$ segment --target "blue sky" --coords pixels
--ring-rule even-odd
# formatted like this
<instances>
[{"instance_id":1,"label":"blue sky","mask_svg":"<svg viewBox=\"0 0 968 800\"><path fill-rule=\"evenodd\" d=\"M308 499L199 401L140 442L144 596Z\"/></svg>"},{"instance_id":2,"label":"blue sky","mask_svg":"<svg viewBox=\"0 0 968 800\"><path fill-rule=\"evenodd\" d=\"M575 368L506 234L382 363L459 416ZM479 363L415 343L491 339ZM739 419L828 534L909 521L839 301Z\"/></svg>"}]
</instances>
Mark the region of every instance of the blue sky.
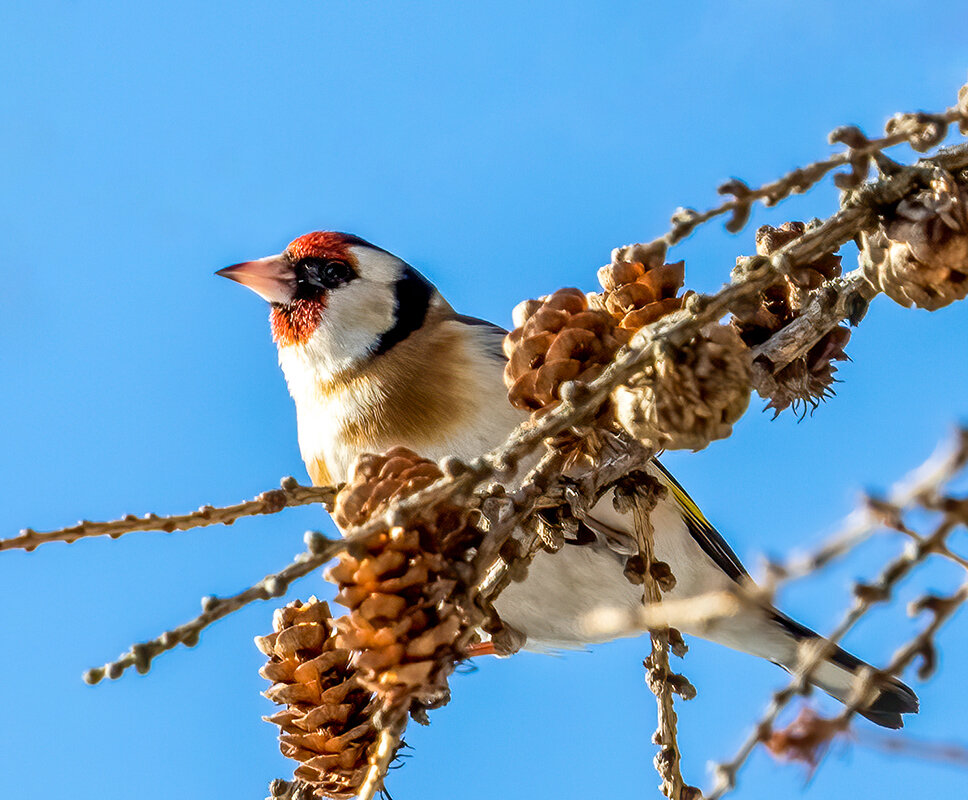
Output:
<instances>
[{"instance_id":1,"label":"blue sky","mask_svg":"<svg viewBox=\"0 0 968 800\"><path fill-rule=\"evenodd\" d=\"M5 288L0 303L0 535L146 511L168 513L248 498L289 474L306 479L296 444L294 418L259 299L212 275L221 266L278 251L295 236L313 229L348 229L398 253L432 278L457 308L507 325L514 303L569 284L589 289L613 246L658 235L676 205L709 206L719 182L735 175L757 183L830 152L824 137L836 125L855 122L874 134L893 111L950 106L968 70L963 4L842 3L526 3L7 3L0 5L0 247ZM198 648L165 654L150 673L88 688L80 673L196 613L201 595L232 593L289 562L307 528L333 529L321 511L303 509L235 525L172 535L149 533L0 555L3 606L0 630L0 794L35 798L261 798L268 780L291 771L277 749L252 636L269 631L273 602L253 606L206 631ZM880 297L849 346L836 399L801 424L753 411L732 437L701 453L669 455L669 465L747 561L814 542L850 509L861 487L883 487L922 459L955 421L967 419L968 361L962 352L968 305L929 314L902 310ZM454 701L408 736L415 753L389 783L395 799L650 796L654 703L641 678L648 642L634 639L567 655L488 660L453 681ZM730 756L783 674L773 666L696 640L682 666L700 694L679 710L685 774L707 786L706 762ZM757 754L741 777L740 797L825 796L846 790L884 797L960 794L965 774L857 747L839 747L808 785L803 772ZM767 212L736 237L710 226L679 247L691 288L713 290L725 279L736 255L751 252L755 226L829 214L837 192L828 186ZM939 676L918 688L924 709L905 734L918 739L968 742L968 699L957 677L968 659L963 618L946 631ZM821 631L833 625L853 579L871 576L899 544L886 538L782 597L787 610ZM847 643L866 659L885 659L912 629L900 604L875 614ZM958 573L941 565L905 584L901 599L954 586ZM332 594L319 576L293 586L291 597Z\"/></svg>"}]
</instances>

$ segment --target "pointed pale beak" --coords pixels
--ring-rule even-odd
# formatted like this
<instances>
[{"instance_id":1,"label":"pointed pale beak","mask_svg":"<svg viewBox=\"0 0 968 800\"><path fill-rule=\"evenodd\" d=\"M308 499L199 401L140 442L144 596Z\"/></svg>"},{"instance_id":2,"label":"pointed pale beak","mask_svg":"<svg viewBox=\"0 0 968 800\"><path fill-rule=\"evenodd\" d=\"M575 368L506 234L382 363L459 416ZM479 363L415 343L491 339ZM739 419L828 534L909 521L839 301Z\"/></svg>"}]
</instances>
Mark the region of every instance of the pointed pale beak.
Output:
<instances>
[{"instance_id":1,"label":"pointed pale beak","mask_svg":"<svg viewBox=\"0 0 968 800\"><path fill-rule=\"evenodd\" d=\"M247 287L270 303L288 304L294 299L297 285L295 272L288 258L281 254L252 261L241 263L219 270L215 274L237 282Z\"/></svg>"}]
</instances>

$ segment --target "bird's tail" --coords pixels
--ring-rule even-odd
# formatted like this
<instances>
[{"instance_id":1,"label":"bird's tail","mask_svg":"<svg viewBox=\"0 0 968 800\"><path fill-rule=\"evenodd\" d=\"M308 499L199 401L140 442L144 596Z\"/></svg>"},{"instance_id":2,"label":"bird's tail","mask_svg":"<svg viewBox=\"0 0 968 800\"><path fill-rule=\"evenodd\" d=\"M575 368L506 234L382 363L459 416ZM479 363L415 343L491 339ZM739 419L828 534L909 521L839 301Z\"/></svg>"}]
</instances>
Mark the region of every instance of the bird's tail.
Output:
<instances>
[{"instance_id":1,"label":"bird's tail","mask_svg":"<svg viewBox=\"0 0 968 800\"><path fill-rule=\"evenodd\" d=\"M902 714L917 713L919 709L919 701L914 691L897 679L889 676L877 677L876 687L879 693L867 707L858 709L858 713L876 724L886 728L897 729L903 727ZM841 648L837 647L812 674L811 682L819 688L840 701L846 703L854 687L856 675L860 669L869 665ZM814 632L779 612L774 612L778 623L792 635L798 644L803 641L823 638ZM789 670L796 667L796 658L788 663L777 661L779 665Z\"/></svg>"}]
</instances>

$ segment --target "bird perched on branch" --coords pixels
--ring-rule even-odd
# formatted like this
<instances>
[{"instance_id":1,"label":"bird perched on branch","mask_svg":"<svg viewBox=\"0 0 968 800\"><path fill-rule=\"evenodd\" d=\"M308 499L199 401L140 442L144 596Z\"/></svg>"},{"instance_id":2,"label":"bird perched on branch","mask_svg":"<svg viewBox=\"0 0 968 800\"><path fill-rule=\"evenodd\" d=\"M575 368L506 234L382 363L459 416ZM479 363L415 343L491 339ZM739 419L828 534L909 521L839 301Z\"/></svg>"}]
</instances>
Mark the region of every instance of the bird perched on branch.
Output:
<instances>
[{"instance_id":1,"label":"bird perched on branch","mask_svg":"<svg viewBox=\"0 0 968 800\"><path fill-rule=\"evenodd\" d=\"M509 404L502 377L505 361L501 344L506 331L488 322L458 314L420 273L396 256L357 237L337 232L314 232L294 240L281 254L224 268L216 273L245 285L270 303L271 332L297 413L299 446L309 474L316 485L343 482L360 453L381 453L398 444L434 460L450 455L469 460L499 445L527 415ZM641 606L642 591L623 575L627 554L637 552L631 518L620 515L609 502L599 502L584 521L586 534L570 540L556 553L539 551L522 582L510 584L494 602L502 621L527 637L526 646L537 649L573 647L610 637L589 634L583 621L598 610L632 612ZM652 512L656 557L668 563L677 582L668 597L686 598L733 587L750 579L739 559L672 476L654 460L649 470L668 490ZM821 637L771 606L752 607L689 632L794 669L799 643ZM893 678L882 678L876 699L859 712L880 726L901 728L903 713L916 713L919 701L909 688ZM814 684L844 702L863 661L836 647L812 677Z\"/></svg>"}]
</instances>

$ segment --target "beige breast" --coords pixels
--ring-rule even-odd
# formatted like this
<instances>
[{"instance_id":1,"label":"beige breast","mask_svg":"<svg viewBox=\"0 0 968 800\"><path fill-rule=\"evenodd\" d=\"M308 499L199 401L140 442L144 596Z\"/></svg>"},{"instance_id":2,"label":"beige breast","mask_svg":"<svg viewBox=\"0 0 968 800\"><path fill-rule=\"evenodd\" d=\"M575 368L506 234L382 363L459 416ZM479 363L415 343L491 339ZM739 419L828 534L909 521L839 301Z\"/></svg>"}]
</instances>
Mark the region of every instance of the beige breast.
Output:
<instances>
[{"instance_id":1,"label":"beige breast","mask_svg":"<svg viewBox=\"0 0 968 800\"><path fill-rule=\"evenodd\" d=\"M344 480L355 458L363 452L381 452L400 444L434 460L451 454L468 460L498 445L526 415L509 405L502 377L503 363L489 354L476 337L480 334L472 327L456 321L446 308L433 308L424 327L387 352L360 367L317 382L313 398L296 398L300 424L300 444L309 474L317 485Z\"/></svg>"}]
</instances>

